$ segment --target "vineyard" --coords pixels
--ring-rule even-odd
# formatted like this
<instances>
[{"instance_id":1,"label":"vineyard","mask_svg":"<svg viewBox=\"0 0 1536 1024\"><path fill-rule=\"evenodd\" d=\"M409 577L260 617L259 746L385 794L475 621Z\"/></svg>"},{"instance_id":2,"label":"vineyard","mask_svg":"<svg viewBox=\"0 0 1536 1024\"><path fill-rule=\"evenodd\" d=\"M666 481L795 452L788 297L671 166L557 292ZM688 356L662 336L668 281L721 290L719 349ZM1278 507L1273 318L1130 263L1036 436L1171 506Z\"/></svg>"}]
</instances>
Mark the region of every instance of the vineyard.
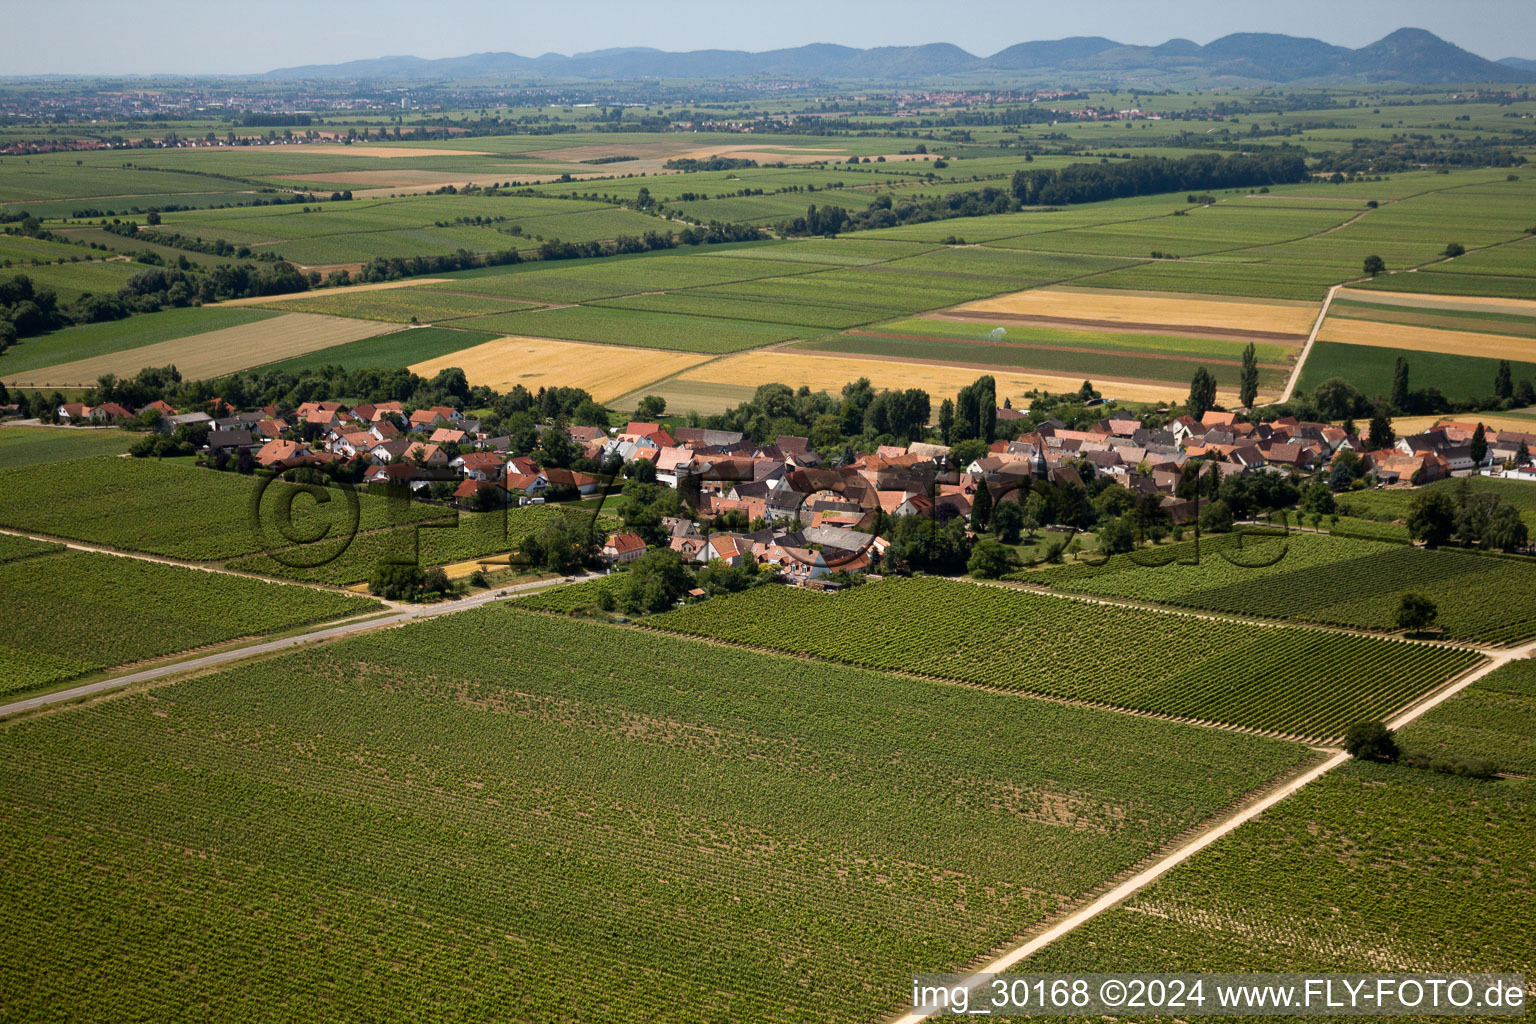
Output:
<instances>
[{"instance_id":1,"label":"vineyard","mask_svg":"<svg viewBox=\"0 0 1536 1024\"><path fill-rule=\"evenodd\" d=\"M81 552L18 559L0 564L0 588L7 596L7 612L0 624L0 694L17 693L109 668L205 645L366 612L380 607L371 600L115 556Z\"/></svg>"},{"instance_id":2,"label":"vineyard","mask_svg":"<svg viewBox=\"0 0 1536 1024\"><path fill-rule=\"evenodd\" d=\"M1491 760L1504 772L1536 776L1536 660L1528 659L1510 663L1471 685L1453 699L1431 710L1408 729L1403 740L1409 748L1448 758L1475 758Z\"/></svg>"},{"instance_id":3,"label":"vineyard","mask_svg":"<svg viewBox=\"0 0 1536 1024\"><path fill-rule=\"evenodd\" d=\"M1536 563L1448 550L1426 550L1392 543L1300 532L1283 539L1266 538L1246 550L1201 557L1197 565L1159 549L1116 556L1104 566L1082 563L1018 572L1009 578L1087 594L1133 598L1219 612L1290 619L1363 629L1391 630L1402 593L1412 591L1428 595L1440 609L1436 623L1453 639L1505 645L1536 636ZM1486 596L1497 593L1502 599L1491 603Z\"/></svg>"},{"instance_id":4,"label":"vineyard","mask_svg":"<svg viewBox=\"0 0 1536 1024\"><path fill-rule=\"evenodd\" d=\"M315 567L305 567L303 550L280 550L255 555L229 563L230 568L290 579L339 585L345 585L367 580L381 561L403 562L428 567L518 551L526 538L550 523L564 518L574 523L591 522L593 511L552 505L540 505L479 514L435 507L431 511L447 517L432 525L409 526L358 534L339 556Z\"/></svg>"},{"instance_id":5,"label":"vineyard","mask_svg":"<svg viewBox=\"0 0 1536 1024\"><path fill-rule=\"evenodd\" d=\"M274 1006L300 1007L306 1020L869 1020L896 1007L913 971L955 967L1004 942L1309 755L1278 741L1006 697L866 671L813 664L502 607L483 607L9 725L0 748L0 943L25 970L0 973L0 1002L16 1018L247 1021Z\"/></svg>"},{"instance_id":6,"label":"vineyard","mask_svg":"<svg viewBox=\"0 0 1536 1024\"><path fill-rule=\"evenodd\" d=\"M605 592L616 597L619 589L628 580L624 574L614 573L568 585L543 589L532 593L518 601L518 606L535 610L567 614L595 610L600 595Z\"/></svg>"},{"instance_id":7,"label":"vineyard","mask_svg":"<svg viewBox=\"0 0 1536 1024\"><path fill-rule=\"evenodd\" d=\"M59 544L35 541L30 539L0 533L0 565L39 555L63 550L63 546Z\"/></svg>"},{"instance_id":8,"label":"vineyard","mask_svg":"<svg viewBox=\"0 0 1536 1024\"><path fill-rule=\"evenodd\" d=\"M1481 660L1475 652L1294 627L1258 626L1074 601L1009 589L923 578L886 580L831 597L789 587L764 587L646 619L655 628L765 647L868 667L944 677L969 683L1313 737L1334 737L1355 720L1387 715Z\"/></svg>"},{"instance_id":9,"label":"vineyard","mask_svg":"<svg viewBox=\"0 0 1536 1024\"><path fill-rule=\"evenodd\" d=\"M1337 769L1223 838L1124 904L1092 920L1027 960L1020 971L1293 971L1536 972L1536 782L1468 780L1416 769L1354 762Z\"/></svg>"},{"instance_id":10,"label":"vineyard","mask_svg":"<svg viewBox=\"0 0 1536 1024\"><path fill-rule=\"evenodd\" d=\"M240 557L281 543L274 523L287 494L305 491L290 504L293 535L312 535L324 527L344 531L350 511L344 492L328 488L324 505L305 489L274 480L262 494L261 534L251 510L252 495L265 479L155 460L96 457L0 470L0 488L8 497L0 509L0 526L188 560L202 561ZM358 530L368 530L452 514L441 509L358 492Z\"/></svg>"},{"instance_id":11,"label":"vineyard","mask_svg":"<svg viewBox=\"0 0 1536 1024\"><path fill-rule=\"evenodd\" d=\"M1446 493L1455 499L1464 482L1474 494L1492 494L1518 509L1530 528L1536 532L1536 488L1520 481L1481 477L1440 480L1424 488L1375 490L1348 493L1340 497L1340 504L1347 507L1352 516L1383 521L1405 520L1409 515L1415 498L1426 490Z\"/></svg>"}]
</instances>

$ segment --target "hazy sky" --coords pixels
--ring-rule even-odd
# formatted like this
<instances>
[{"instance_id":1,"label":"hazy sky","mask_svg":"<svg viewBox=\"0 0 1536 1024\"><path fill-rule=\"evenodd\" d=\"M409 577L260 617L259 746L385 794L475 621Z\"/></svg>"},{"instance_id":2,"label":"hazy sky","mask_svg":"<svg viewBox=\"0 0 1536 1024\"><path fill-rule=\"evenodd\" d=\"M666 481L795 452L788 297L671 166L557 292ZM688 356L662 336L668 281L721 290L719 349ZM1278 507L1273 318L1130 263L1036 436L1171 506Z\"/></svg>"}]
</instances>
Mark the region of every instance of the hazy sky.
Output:
<instances>
[{"instance_id":1,"label":"hazy sky","mask_svg":"<svg viewBox=\"0 0 1536 1024\"><path fill-rule=\"evenodd\" d=\"M431 58L505 50L531 56L623 46L650 46L671 50L714 48L762 50L824 41L864 47L945 41L984 56L1019 41L1101 34L1125 43L1154 44L1179 36L1203 43L1234 31L1283 32L1358 48L1401 26L1422 27L1491 60L1511 56L1536 58L1536 4L1529 0L1224 0L1110 0L1063 3L1058 0L769 0L762 2L707 0L545 0L539 2L468 0L265 0L251 5L219 0L0 0L0 18L10 42L0 50L0 75L51 73L256 73L286 66L405 54Z\"/></svg>"}]
</instances>

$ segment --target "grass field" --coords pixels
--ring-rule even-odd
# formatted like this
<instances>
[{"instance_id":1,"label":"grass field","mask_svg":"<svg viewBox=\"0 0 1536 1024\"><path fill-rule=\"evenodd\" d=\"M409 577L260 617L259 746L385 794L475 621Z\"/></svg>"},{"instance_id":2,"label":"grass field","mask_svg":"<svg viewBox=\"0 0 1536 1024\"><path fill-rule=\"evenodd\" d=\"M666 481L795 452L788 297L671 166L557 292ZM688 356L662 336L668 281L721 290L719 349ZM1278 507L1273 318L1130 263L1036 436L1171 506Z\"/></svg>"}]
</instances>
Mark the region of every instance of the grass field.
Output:
<instances>
[{"instance_id":1,"label":"grass field","mask_svg":"<svg viewBox=\"0 0 1536 1024\"><path fill-rule=\"evenodd\" d=\"M422 287L348 292L331 295L320 292L298 298L285 298L270 304L269 308L290 313L308 313L398 323L420 322L425 323L452 321L528 307L529 303L467 294L431 292Z\"/></svg>"},{"instance_id":2,"label":"grass field","mask_svg":"<svg viewBox=\"0 0 1536 1024\"><path fill-rule=\"evenodd\" d=\"M0 376L8 381L16 374L66 363L102 357L163 342L254 323L271 318L276 314L257 310L199 308L169 310L136 316L123 320L77 326L22 341L0 354Z\"/></svg>"},{"instance_id":3,"label":"grass field","mask_svg":"<svg viewBox=\"0 0 1536 1024\"><path fill-rule=\"evenodd\" d=\"M249 1020L254 1000L303 1004L306 1018L382 1019L425 1014L520 1019L869 1020L897 1006L914 970L955 967L1011 938L1307 755L1295 745L1111 714L1017 699L841 667L822 666L502 608L487 607L9 725L0 751L0 831L8 857L0 940L32 969L0 983L5 1004L16 1014ZM335 985L338 972L369 976L369 985ZM508 651L527 669L508 677Z\"/></svg>"},{"instance_id":4,"label":"grass field","mask_svg":"<svg viewBox=\"0 0 1536 1024\"><path fill-rule=\"evenodd\" d=\"M829 597L787 587L761 588L646 619L657 628L768 647L864 666L942 676L971 683L1315 737L1338 736L1349 723L1396 710L1481 659L1474 653L1316 630L1203 621L1192 617L1063 600L1006 588L932 579L892 579ZM1064 650L1093 651L1092 660L1065 667Z\"/></svg>"},{"instance_id":5,"label":"grass field","mask_svg":"<svg viewBox=\"0 0 1536 1024\"><path fill-rule=\"evenodd\" d=\"M532 337L502 337L410 365L410 371L429 378L448 366L463 368L471 385L486 385L498 391L507 391L519 384L535 392L541 387L577 387L585 389L601 404L703 362L707 356L673 352L655 352L637 348L600 346Z\"/></svg>"},{"instance_id":6,"label":"grass field","mask_svg":"<svg viewBox=\"0 0 1536 1024\"><path fill-rule=\"evenodd\" d=\"M1297 532L1282 540L1268 539L1252 545L1252 554L1234 552L1226 557L1205 552L1196 565L1166 564L1173 556L1148 552L1117 556L1104 567L1082 564L1021 572L1013 578L1088 594L1124 597L1228 613L1290 619L1372 630L1393 630L1395 611L1403 593L1411 591L1428 595L1440 609L1437 623L1453 638L1491 643L1511 643L1536 636L1536 563L1444 550L1429 551L1408 546ZM1502 595L1494 605L1483 598L1491 592Z\"/></svg>"},{"instance_id":7,"label":"grass field","mask_svg":"<svg viewBox=\"0 0 1536 1024\"><path fill-rule=\"evenodd\" d=\"M176 366L185 379L207 378L376 336L379 332L378 324L365 321L300 313L287 313L270 319L261 318L256 321L47 366L15 375L7 381L35 387L93 386L99 378L109 373L129 379L146 367ZM245 309L218 312L245 314Z\"/></svg>"},{"instance_id":8,"label":"grass field","mask_svg":"<svg viewBox=\"0 0 1536 1024\"><path fill-rule=\"evenodd\" d=\"M305 588L295 588L117 556L74 551L0 563L0 585L11 599L0 633L0 695L14 694L114 666L163 656L195 647L380 609L377 601Z\"/></svg>"},{"instance_id":9,"label":"grass field","mask_svg":"<svg viewBox=\"0 0 1536 1024\"><path fill-rule=\"evenodd\" d=\"M135 435L113 428L91 428L23 427L7 426L0 430L0 468L11 468L63 461L94 455L120 454L126 451Z\"/></svg>"}]
</instances>

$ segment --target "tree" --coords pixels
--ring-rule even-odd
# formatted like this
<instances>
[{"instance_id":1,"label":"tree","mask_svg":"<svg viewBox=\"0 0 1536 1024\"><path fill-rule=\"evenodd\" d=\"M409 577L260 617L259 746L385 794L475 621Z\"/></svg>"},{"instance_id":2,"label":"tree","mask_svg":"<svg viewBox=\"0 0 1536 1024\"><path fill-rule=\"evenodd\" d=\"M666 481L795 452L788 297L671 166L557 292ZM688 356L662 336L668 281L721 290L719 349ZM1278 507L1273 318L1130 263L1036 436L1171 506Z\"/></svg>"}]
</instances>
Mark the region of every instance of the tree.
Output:
<instances>
[{"instance_id":1,"label":"tree","mask_svg":"<svg viewBox=\"0 0 1536 1024\"><path fill-rule=\"evenodd\" d=\"M1514 396L1514 388L1510 360L1504 359L1499 363L1494 382L1494 394L1501 399L1508 399Z\"/></svg>"},{"instance_id":2,"label":"tree","mask_svg":"<svg viewBox=\"0 0 1536 1024\"><path fill-rule=\"evenodd\" d=\"M1125 517L1114 517L1101 524L1098 530L1098 549L1104 555L1109 555L1127 552L1134 548L1136 540L1136 530Z\"/></svg>"},{"instance_id":3,"label":"tree","mask_svg":"<svg viewBox=\"0 0 1536 1024\"><path fill-rule=\"evenodd\" d=\"M1465 254L1465 250L1464 246L1458 243L1453 242L1448 244L1443 251L1443 256L1450 258L1458 257Z\"/></svg>"},{"instance_id":4,"label":"tree","mask_svg":"<svg viewBox=\"0 0 1536 1024\"><path fill-rule=\"evenodd\" d=\"M1365 258L1363 265L1363 270L1366 275L1373 277L1385 271L1386 267L1383 259L1378 255L1370 255Z\"/></svg>"},{"instance_id":5,"label":"tree","mask_svg":"<svg viewBox=\"0 0 1536 1024\"><path fill-rule=\"evenodd\" d=\"M413 601L417 599L425 582L424 575L419 565L402 565L379 563L369 579L369 590L371 594L390 600L403 601Z\"/></svg>"},{"instance_id":6,"label":"tree","mask_svg":"<svg viewBox=\"0 0 1536 1024\"><path fill-rule=\"evenodd\" d=\"M1223 501L1219 499L1205 505L1201 512L1200 521L1200 526L1203 531L1213 533L1223 533L1228 532L1234 527L1234 518L1228 505Z\"/></svg>"},{"instance_id":7,"label":"tree","mask_svg":"<svg viewBox=\"0 0 1536 1024\"><path fill-rule=\"evenodd\" d=\"M1399 356L1395 360L1393 383L1391 395L1391 404L1400 413L1405 413L1409 411L1410 396L1410 378L1409 365L1405 357Z\"/></svg>"},{"instance_id":8,"label":"tree","mask_svg":"<svg viewBox=\"0 0 1536 1024\"><path fill-rule=\"evenodd\" d=\"M637 418L645 422L658 420L664 415L667 404L665 398L657 395L647 395L641 399L637 405L636 414Z\"/></svg>"},{"instance_id":9,"label":"tree","mask_svg":"<svg viewBox=\"0 0 1536 1024\"><path fill-rule=\"evenodd\" d=\"M1470 456L1476 465L1482 465L1487 455L1488 448L1484 426L1480 421L1476 427L1470 445Z\"/></svg>"},{"instance_id":10,"label":"tree","mask_svg":"<svg viewBox=\"0 0 1536 1024\"><path fill-rule=\"evenodd\" d=\"M974 577L980 579L996 579L1011 569L1010 552L1004 545L991 538L984 538L976 544L967 563L967 571Z\"/></svg>"},{"instance_id":11,"label":"tree","mask_svg":"<svg viewBox=\"0 0 1536 1024\"><path fill-rule=\"evenodd\" d=\"M1016 544L1020 542L1025 520L1024 506L1018 500L1003 500L996 503L992 513L990 526L995 536L1004 544Z\"/></svg>"},{"instance_id":12,"label":"tree","mask_svg":"<svg viewBox=\"0 0 1536 1024\"><path fill-rule=\"evenodd\" d=\"M961 441L952 445L949 451L948 461L951 468L962 470L976 460L985 457L989 451L988 443L980 439L970 439Z\"/></svg>"},{"instance_id":13,"label":"tree","mask_svg":"<svg viewBox=\"0 0 1536 1024\"><path fill-rule=\"evenodd\" d=\"M1438 608L1432 600L1423 595L1412 592L1403 594L1395 616L1395 620L1398 628L1413 632L1421 631L1429 627L1438 617Z\"/></svg>"},{"instance_id":14,"label":"tree","mask_svg":"<svg viewBox=\"0 0 1536 1024\"><path fill-rule=\"evenodd\" d=\"M1193 376L1187 403L1187 412L1194 420L1199 420L1215 405L1217 389L1216 380L1203 365L1197 369Z\"/></svg>"},{"instance_id":15,"label":"tree","mask_svg":"<svg viewBox=\"0 0 1536 1024\"><path fill-rule=\"evenodd\" d=\"M992 515L993 503L989 488L984 476L978 481L973 499L970 522L972 530L978 532L987 529Z\"/></svg>"},{"instance_id":16,"label":"tree","mask_svg":"<svg viewBox=\"0 0 1536 1024\"><path fill-rule=\"evenodd\" d=\"M1336 511L1336 505L1332 489L1323 480L1317 479L1302 492L1300 508L1303 512L1316 515L1330 515Z\"/></svg>"},{"instance_id":17,"label":"tree","mask_svg":"<svg viewBox=\"0 0 1536 1024\"><path fill-rule=\"evenodd\" d=\"M1257 399L1259 382L1259 370L1254 343L1250 342L1244 349L1242 357L1242 368L1240 378L1240 404L1246 408L1252 408Z\"/></svg>"},{"instance_id":18,"label":"tree","mask_svg":"<svg viewBox=\"0 0 1536 1024\"><path fill-rule=\"evenodd\" d=\"M1441 491L1424 491L1414 498L1406 524L1412 539L1423 541L1427 547L1437 547L1445 543L1451 536L1454 529L1457 510L1450 497Z\"/></svg>"},{"instance_id":19,"label":"tree","mask_svg":"<svg viewBox=\"0 0 1536 1024\"><path fill-rule=\"evenodd\" d=\"M1048 519L1048 503L1043 495L1038 492L1031 492L1024 502L1022 510L1022 527L1030 537L1038 530L1046 524Z\"/></svg>"},{"instance_id":20,"label":"tree","mask_svg":"<svg viewBox=\"0 0 1536 1024\"><path fill-rule=\"evenodd\" d=\"M941 443L947 444L950 442L955 420L955 404L953 400L947 398L941 401L938 424Z\"/></svg>"},{"instance_id":21,"label":"tree","mask_svg":"<svg viewBox=\"0 0 1536 1024\"><path fill-rule=\"evenodd\" d=\"M1391 419L1385 407L1378 405L1372 413L1368 426L1369 444L1371 450L1379 450L1391 447L1395 444L1396 436L1391 424Z\"/></svg>"},{"instance_id":22,"label":"tree","mask_svg":"<svg viewBox=\"0 0 1536 1024\"><path fill-rule=\"evenodd\" d=\"M692 578L683 564L680 554L667 547L653 547L631 565L626 573L627 577L618 594L619 605L632 614L656 613L670 609L692 585Z\"/></svg>"},{"instance_id":23,"label":"tree","mask_svg":"<svg viewBox=\"0 0 1536 1024\"><path fill-rule=\"evenodd\" d=\"M1344 742L1345 750L1356 759L1390 762L1397 760L1400 751L1393 731L1380 721L1368 721L1352 724L1346 732Z\"/></svg>"}]
</instances>

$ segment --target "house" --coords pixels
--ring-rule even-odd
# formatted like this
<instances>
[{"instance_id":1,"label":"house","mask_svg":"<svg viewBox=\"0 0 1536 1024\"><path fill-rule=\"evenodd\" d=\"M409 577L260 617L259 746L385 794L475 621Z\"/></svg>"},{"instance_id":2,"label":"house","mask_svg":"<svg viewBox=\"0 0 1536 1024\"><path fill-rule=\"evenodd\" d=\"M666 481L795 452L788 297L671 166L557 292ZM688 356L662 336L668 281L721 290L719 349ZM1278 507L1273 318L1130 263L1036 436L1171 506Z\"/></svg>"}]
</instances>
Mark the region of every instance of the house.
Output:
<instances>
[{"instance_id":1,"label":"house","mask_svg":"<svg viewBox=\"0 0 1536 1024\"><path fill-rule=\"evenodd\" d=\"M410 445L404 453L403 458L407 461L431 468L446 467L450 458L435 444L416 442Z\"/></svg>"},{"instance_id":2,"label":"house","mask_svg":"<svg viewBox=\"0 0 1536 1024\"><path fill-rule=\"evenodd\" d=\"M70 423L78 423L88 419L90 414L90 407L82 403L68 403L58 407L57 415L60 420Z\"/></svg>"},{"instance_id":3,"label":"house","mask_svg":"<svg viewBox=\"0 0 1536 1024\"><path fill-rule=\"evenodd\" d=\"M256 460L260 465L269 467L292 459L308 451L306 446L294 441L279 439L274 439L263 444L255 455Z\"/></svg>"},{"instance_id":4,"label":"house","mask_svg":"<svg viewBox=\"0 0 1536 1024\"><path fill-rule=\"evenodd\" d=\"M209 431L206 447L207 451L214 453L229 450L249 449L256 446L250 430L216 430Z\"/></svg>"},{"instance_id":5,"label":"house","mask_svg":"<svg viewBox=\"0 0 1536 1024\"><path fill-rule=\"evenodd\" d=\"M126 408L114 402L106 402L89 410L89 418L91 422L99 424L113 424L133 418L134 414Z\"/></svg>"},{"instance_id":6,"label":"house","mask_svg":"<svg viewBox=\"0 0 1536 1024\"><path fill-rule=\"evenodd\" d=\"M499 483L494 481L477 479L466 479L455 490L453 496L454 500L462 504L468 502L481 492L488 490L495 493L501 504L509 504L512 499L508 491Z\"/></svg>"},{"instance_id":7,"label":"house","mask_svg":"<svg viewBox=\"0 0 1536 1024\"><path fill-rule=\"evenodd\" d=\"M436 445L445 444L453 444L460 445L469 440L469 436L464 430L446 427L439 427L433 431L429 439L431 443Z\"/></svg>"},{"instance_id":8,"label":"house","mask_svg":"<svg viewBox=\"0 0 1536 1024\"><path fill-rule=\"evenodd\" d=\"M701 561L708 562L718 558L730 567L740 567L752 558L752 544L745 539L732 534L717 534L710 536L700 556Z\"/></svg>"},{"instance_id":9,"label":"house","mask_svg":"<svg viewBox=\"0 0 1536 1024\"><path fill-rule=\"evenodd\" d=\"M177 415L177 410L162 400L157 399L146 404L143 409L152 409L159 413L162 417Z\"/></svg>"},{"instance_id":10,"label":"house","mask_svg":"<svg viewBox=\"0 0 1536 1024\"><path fill-rule=\"evenodd\" d=\"M467 478L479 481L490 481L504 476L503 464L499 456L489 452L472 452L457 457L449 463L450 467L458 470Z\"/></svg>"},{"instance_id":11,"label":"house","mask_svg":"<svg viewBox=\"0 0 1536 1024\"><path fill-rule=\"evenodd\" d=\"M647 549L643 540L636 533L626 532L612 535L606 541L601 552L603 560L610 565L623 565L636 561L644 555Z\"/></svg>"},{"instance_id":12,"label":"house","mask_svg":"<svg viewBox=\"0 0 1536 1024\"><path fill-rule=\"evenodd\" d=\"M189 428L193 428L205 425L211 425L213 418L204 412L194 412L166 417L162 417L156 429L163 433L172 433L180 427L185 426Z\"/></svg>"}]
</instances>

